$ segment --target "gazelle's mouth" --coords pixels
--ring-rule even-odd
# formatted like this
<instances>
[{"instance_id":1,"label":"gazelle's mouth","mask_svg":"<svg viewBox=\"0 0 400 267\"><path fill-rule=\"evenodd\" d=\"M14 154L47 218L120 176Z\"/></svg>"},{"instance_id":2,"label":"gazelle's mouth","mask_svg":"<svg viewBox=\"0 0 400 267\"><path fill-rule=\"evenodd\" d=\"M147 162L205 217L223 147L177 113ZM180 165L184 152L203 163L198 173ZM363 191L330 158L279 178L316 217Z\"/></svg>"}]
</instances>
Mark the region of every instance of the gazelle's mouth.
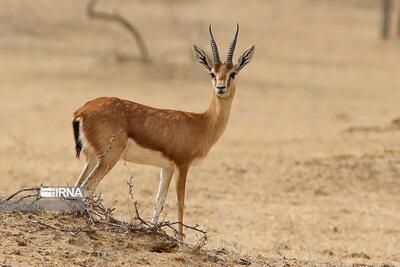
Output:
<instances>
[{"instance_id":1,"label":"gazelle's mouth","mask_svg":"<svg viewBox=\"0 0 400 267\"><path fill-rule=\"evenodd\" d=\"M227 92L227 86L226 88L225 84L221 83L218 83L215 88L215 90L216 94L221 95L222 95Z\"/></svg>"},{"instance_id":2,"label":"gazelle's mouth","mask_svg":"<svg viewBox=\"0 0 400 267\"><path fill-rule=\"evenodd\" d=\"M226 93L226 91L227 93L226 88L220 89L222 88L215 88L215 91L217 95L222 95Z\"/></svg>"}]
</instances>

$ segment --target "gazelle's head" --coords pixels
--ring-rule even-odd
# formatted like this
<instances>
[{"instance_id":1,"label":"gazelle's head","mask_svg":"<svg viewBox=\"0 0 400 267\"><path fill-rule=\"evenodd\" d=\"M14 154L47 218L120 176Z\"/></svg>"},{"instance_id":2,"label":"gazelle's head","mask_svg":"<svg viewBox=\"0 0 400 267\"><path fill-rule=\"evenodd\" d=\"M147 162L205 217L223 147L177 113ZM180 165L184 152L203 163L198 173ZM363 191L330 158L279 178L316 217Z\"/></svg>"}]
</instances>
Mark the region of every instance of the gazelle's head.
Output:
<instances>
[{"instance_id":1,"label":"gazelle's head","mask_svg":"<svg viewBox=\"0 0 400 267\"><path fill-rule=\"evenodd\" d=\"M237 64L232 63L233 56L237 41L239 30L239 26L237 23L237 28L235 34L231 43L228 50L225 62L221 62L217 46L212 33L211 25L209 26L210 40L213 56L213 61L211 61L206 52L194 45L193 49L196 60L199 63L208 70L211 77L212 83L215 90L215 94L219 97L228 97L234 94L235 87L234 85L236 76L243 67L248 64L251 60L254 54L255 46L253 45L246 50L239 58Z\"/></svg>"}]
</instances>

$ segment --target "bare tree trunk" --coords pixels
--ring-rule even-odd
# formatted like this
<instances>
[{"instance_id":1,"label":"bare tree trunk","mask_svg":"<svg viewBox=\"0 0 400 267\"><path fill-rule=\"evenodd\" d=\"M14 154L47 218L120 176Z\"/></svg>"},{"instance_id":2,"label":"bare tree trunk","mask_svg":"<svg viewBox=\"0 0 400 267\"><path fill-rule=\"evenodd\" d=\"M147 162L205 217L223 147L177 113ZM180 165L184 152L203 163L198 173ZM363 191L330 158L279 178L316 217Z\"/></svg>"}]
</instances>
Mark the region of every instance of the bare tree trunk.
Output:
<instances>
[{"instance_id":1,"label":"bare tree trunk","mask_svg":"<svg viewBox=\"0 0 400 267\"><path fill-rule=\"evenodd\" d=\"M385 40L389 38L390 33L390 29L392 18L392 13L393 1L391 0L381 0L382 4L381 27L380 32L381 38Z\"/></svg>"},{"instance_id":2,"label":"bare tree trunk","mask_svg":"<svg viewBox=\"0 0 400 267\"><path fill-rule=\"evenodd\" d=\"M397 33L396 33L398 38L400 38L400 7L398 7L397 16L398 14L397 19Z\"/></svg>"},{"instance_id":3,"label":"bare tree trunk","mask_svg":"<svg viewBox=\"0 0 400 267\"><path fill-rule=\"evenodd\" d=\"M95 11L95 6L98 0L89 0L87 7L87 16L92 19L96 19L103 20L116 23L120 25L131 33L135 40L140 52L142 61L145 62L149 62L150 59L147 47L139 31L126 19L120 15L116 13L108 13L96 10Z\"/></svg>"}]
</instances>

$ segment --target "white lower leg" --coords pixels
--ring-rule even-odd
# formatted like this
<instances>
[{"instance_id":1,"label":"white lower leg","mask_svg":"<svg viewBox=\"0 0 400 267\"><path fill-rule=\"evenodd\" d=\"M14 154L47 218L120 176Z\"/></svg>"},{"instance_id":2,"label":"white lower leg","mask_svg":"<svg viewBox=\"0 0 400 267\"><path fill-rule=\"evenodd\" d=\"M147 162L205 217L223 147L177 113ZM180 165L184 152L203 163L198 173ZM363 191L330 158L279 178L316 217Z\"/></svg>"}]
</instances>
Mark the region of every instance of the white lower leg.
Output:
<instances>
[{"instance_id":1,"label":"white lower leg","mask_svg":"<svg viewBox=\"0 0 400 267\"><path fill-rule=\"evenodd\" d=\"M156 225L158 221L159 216L163 208L165 200L166 199L170 183L172 177L174 172L174 168L162 168L161 171L160 176L160 180L156 198L155 206L151 222L154 225Z\"/></svg>"},{"instance_id":2,"label":"white lower leg","mask_svg":"<svg viewBox=\"0 0 400 267\"><path fill-rule=\"evenodd\" d=\"M87 193L86 190L87 185L91 179L97 172L100 165L100 160L98 160L94 168L86 178L84 181L80 186L85 188L85 195L88 196L92 194L90 193L93 193L95 188L91 188Z\"/></svg>"},{"instance_id":3,"label":"white lower leg","mask_svg":"<svg viewBox=\"0 0 400 267\"><path fill-rule=\"evenodd\" d=\"M89 164L87 163L85 163L85 165L80 175L76 181L75 186L76 187L80 187L82 183L86 176L87 171L89 167Z\"/></svg>"},{"instance_id":4,"label":"white lower leg","mask_svg":"<svg viewBox=\"0 0 400 267\"><path fill-rule=\"evenodd\" d=\"M78 179L76 180L75 187L82 187L84 183L88 176L90 176L97 163L97 162L96 158L87 152L87 154L85 154L86 158L86 162L84 167Z\"/></svg>"}]
</instances>

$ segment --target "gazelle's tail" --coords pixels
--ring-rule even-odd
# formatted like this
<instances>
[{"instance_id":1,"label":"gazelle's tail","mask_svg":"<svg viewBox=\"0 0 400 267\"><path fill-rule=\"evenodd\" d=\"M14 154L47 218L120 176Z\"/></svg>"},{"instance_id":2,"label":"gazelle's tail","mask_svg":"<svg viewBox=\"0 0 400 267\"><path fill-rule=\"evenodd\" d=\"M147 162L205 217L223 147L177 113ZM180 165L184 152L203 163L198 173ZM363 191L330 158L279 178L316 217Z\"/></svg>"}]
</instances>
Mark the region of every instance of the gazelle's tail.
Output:
<instances>
[{"instance_id":1,"label":"gazelle's tail","mask_svg":"<svg viewBox=\"0 0 400 267\"><path fill-rule=\"evenodd\" d=\"M80 119L78 118L76 119L74 119L72 123L75 141L76 159L77 157L79 160L81 149L82 151L82 143L80 137Z\"/></svg>"}]
</instances>

